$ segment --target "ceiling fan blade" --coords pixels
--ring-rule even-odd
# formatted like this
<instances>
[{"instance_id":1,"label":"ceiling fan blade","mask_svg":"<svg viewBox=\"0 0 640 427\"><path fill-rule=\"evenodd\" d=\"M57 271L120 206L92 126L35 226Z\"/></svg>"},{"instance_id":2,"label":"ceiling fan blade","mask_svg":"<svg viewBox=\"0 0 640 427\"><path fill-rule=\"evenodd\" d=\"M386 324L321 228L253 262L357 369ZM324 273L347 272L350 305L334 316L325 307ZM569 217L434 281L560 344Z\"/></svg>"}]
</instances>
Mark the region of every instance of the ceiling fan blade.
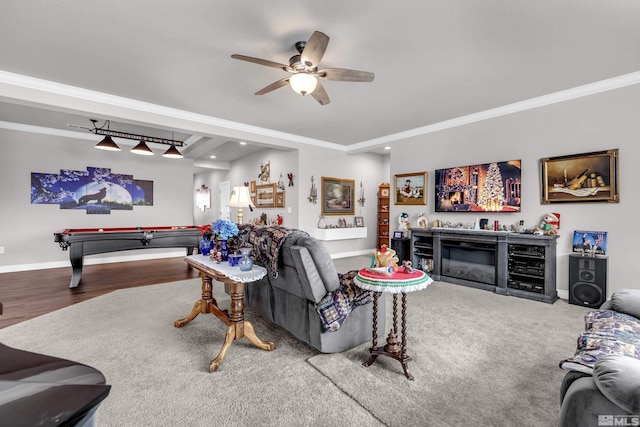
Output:
<instances>
[{"instance_id":1,"label":"ceiling fan blade","mask_svg":"<svg viewBox=\"0 0 640 427\"><path fill-rule=\"evenodd\" d=\"M271 84L262 89L255 93L255 95L263 95L279 88L285 86L289 83L289 77L286 77Z\"/></svg>"},{"instance_id":2,"label":"ceiling fan blade","mask_svg":"<svg viewBox=\"0 0 640 427\"><path fill-rule=\"evenodd\" d=\"M369 82L373 81L375 76L374 73L365 71L354 70L335 68L325 69L319 70L314 74L321 79L337 81L362 82Z\"/></svg>"},{"instance_id":3,"label":"ceiling fan blade","mask_svg":"<svg viewBox=\"0 0 640 427\"><path fill-rule=\"evenodd\" d=\"M326 91L319 81L318 81L315 89L311 94L312 97L318 102L322 105L326 105L330 103L331 102Z\"/></svg>"},{"instance_id":4,"label":"ceiling fan blade","mask_svg":"<svg viewBox=\"0 0 640 427\"><path fill-rule=\"evenodd\" d=\"M307 42L301 55L301 60L304 65L309 68L313 68L317 67L325 52L330 38L325 34L316 30Z\"/></svg>"},{"instance_id":5,"label":"ceiling fan blade","mask_svg":"<svg viewBox=\"0 0 640 427\"><path fill-rule=\"evenodd\" d=\"M286 65L267 60L236 54L230 56L235 59L237 59L257 64L285 70L288 69Z\"/></svg>"}]
</instances>

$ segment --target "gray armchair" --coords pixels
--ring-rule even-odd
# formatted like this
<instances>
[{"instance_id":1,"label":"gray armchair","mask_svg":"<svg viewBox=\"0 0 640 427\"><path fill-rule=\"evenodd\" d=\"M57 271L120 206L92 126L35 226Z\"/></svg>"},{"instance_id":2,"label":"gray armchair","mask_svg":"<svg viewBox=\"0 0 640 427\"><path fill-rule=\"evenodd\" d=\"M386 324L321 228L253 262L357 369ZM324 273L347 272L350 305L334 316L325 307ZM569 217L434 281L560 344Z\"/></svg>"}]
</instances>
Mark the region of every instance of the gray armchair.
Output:
<instances>
[{"instance_id":1,"label":"gray armchair","mask_svg":"<svg viewBox=\"0 0 640 427\"><path fill-rule=\"evenodd\" d=\"M622 355L607 355L598 359L594 365L592 375L574 371L570 371L565 375L561 388L561 400L560 423L562 427L575 427L613 425L640 425L640 360L636 358ZM640 290L621 290L614 293L611 299L601 306L599 310L612 310L632 316L640 319ZM640 334L629 338L640 345ZM636 349L636 354L640 353L640 349Z\"/></svg>"}]
</instances>

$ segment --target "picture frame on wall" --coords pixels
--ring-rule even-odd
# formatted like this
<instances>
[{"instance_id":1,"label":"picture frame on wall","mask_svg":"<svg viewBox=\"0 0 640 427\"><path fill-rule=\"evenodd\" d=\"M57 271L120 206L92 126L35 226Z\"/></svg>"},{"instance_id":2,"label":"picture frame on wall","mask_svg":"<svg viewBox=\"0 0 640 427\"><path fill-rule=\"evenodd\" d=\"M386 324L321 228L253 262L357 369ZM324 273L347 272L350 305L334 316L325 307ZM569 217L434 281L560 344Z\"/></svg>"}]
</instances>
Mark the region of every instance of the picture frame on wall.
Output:
<instances>
[{"instance_id":1,"label":"picture frame on wall","mask_svg":"<svg viewBox=\"0 0 640 427\"><path fill-rule=\"evenodd\" d=\"M428 174L427 172L418 172L416 173L395 174L394 179L394 183L395 205L426 205L427 203L426 199Z\"/></svg>"},{"instance_id":2,"label":"picture frame on wall","mask_svg":"<svg viewBox=\"0 0 640 427\"><path fill-rule=\"evenodd\" d=\"M517 213L521 211L522 189L522 162L519 158L513 160L461 166L435 170L434 179L435 212L492 212Z\"/></svg>"},{"instance_id":3,"label":"picture frame on wall","mask_svg":"<svg viewBox=\"0 0 640 427\"><path fill-rule=\"evenodd\" d=\"M254 180L253 179L250 183L250 193L254 194L255 192L256 194L256 181Z\"/></svg>"},{"instance_id":4,"label":"picture frame on wall","mask_svg":"<svg viewBox=\"0 0 640 427\"><path fill-rule=\"evenodd\" d=\"M351 179L334 178L322 177L321 187L322 213L323 216L330 215L353 215L355 207L355 180Z\"/></svg>"},{"instance_id":5,"label":"picture frame on wall","mask_svg":"<svg viewBox=\"0 0 640 427\"><path fill-rule=\"evenodd\" d=\"M256 186L256 202L255 206L259 208L271 208L275 207L276 193L276 183L271 183L269 184L261 184Z\"/></svg>"},{"instance_id":6,"label":"picture frame on wall","mask_svg":"<svg viewBox=\"0 0 640 427\"><path fill-rule=\"evenodd\" d=\"M275 205L277 208L281 208L285 207L285 200L286 200L285 196L285 192L277 192L276 194L276 198Z\"/></svg>"},{"instance_id":7,"label":"picture frame on wall","mask_svg":"<svg viewBox=\"0 0 640 427\"><path fill-rule=\"evenodd\" d=\"M618 173L619 153L618 149L617 149L545 158L540 160L541 194L542 204L563 203L600 202L619 203L619 188Z\"/></svg>"}]
</instances>

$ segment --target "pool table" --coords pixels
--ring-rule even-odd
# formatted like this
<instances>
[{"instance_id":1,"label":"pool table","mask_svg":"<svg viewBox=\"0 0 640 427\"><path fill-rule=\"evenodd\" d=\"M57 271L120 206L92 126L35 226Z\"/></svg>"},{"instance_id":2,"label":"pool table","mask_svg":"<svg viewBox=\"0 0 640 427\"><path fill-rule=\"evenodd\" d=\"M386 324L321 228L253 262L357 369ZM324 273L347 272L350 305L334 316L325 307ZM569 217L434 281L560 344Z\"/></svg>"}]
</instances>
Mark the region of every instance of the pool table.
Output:
<instances>
[{"instance_id":1,"label":"pool table","mask_svg":"<svg viewBox=\"0 0 640 427\"><path fill-rule=\"evenodd\" d=\"M54 233L54 242L58 243L64 251L68 250L73 271L69 287L74 288L78 286L81 279L83 264L83 256L88 255L127 250L162 248L176 248L183 247L187 249L187 254L191 248L198 248L201 238L201 230L195 226L161 226L159 227L130 227L97 229L89 228L60 230Z\"/></svg>"}]
</instances>

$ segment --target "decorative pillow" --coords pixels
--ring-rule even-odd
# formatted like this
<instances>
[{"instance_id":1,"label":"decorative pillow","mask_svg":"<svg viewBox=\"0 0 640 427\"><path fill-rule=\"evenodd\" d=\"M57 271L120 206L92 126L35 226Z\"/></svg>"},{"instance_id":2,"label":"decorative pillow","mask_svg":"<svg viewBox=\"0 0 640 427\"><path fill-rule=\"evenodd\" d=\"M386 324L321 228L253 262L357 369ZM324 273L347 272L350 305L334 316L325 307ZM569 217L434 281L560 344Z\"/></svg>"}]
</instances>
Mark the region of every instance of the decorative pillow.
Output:
<instances>
[{"instance_id":1,"label":"decorative pillow","mask_svg":"<svg viewBox=\"0 0 640 427\"><path fill-rule=\"evenodd\" d=\"M321 242L314 238L306 236L297 240L297 245L299 245L307 248L315 264L327 292L332 292L338 290L340 284L337 272L336 272L334 263L327 249Z\"/></svg>"},{"instance_id":2,"label":"decorative pillow","mask_svg":"<svg viewBox=\"0 0 640 427\"><path fill-rule=\"evenodd\" d=\"M615 404L631 414L640 414L640 360L625 356L613 355L609 355L601 358L596 362L593 372L593 377L596 385L602 394Z\"/></svg>"},{"instance_id":3,"label":"decorative pillow","mask_svg":"<svg viewBox=\"0 0 640 427\"><path fill-rule=\"evenodd\" d=\"M616 311L624 313L640 319L640 290L630 289L623 289L615 292L612 296L612 308Z\"/></svg>"}]
</instances>

